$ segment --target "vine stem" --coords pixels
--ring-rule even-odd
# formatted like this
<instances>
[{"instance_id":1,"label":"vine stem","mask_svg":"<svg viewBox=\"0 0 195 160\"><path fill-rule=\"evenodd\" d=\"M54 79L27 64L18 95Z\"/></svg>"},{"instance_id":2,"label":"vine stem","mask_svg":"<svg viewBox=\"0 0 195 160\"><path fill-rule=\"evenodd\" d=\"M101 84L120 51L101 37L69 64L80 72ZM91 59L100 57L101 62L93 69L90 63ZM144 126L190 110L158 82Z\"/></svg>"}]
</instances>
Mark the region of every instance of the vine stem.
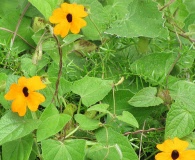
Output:
<instances>
[{"instance_id":1,"label":"vine stem","mask_svg":"<svg viewBox=\"0 0 195 160\"><path fill-rule=\"evenodd\" d=\"M23 11L19 19L14 32L13 31L13 36L10 43L10 49L8 53L7 54L6 58L8 59L10 55L10 53L12 49L16 36L20 25L23 18L26 12L31 4L28 2ZM5 69L7 65L7 64L7 61L4 67Z\"/></svg>"},{"instance_id":2,"label":"vine stem","mask_svg":"<svg viewBox=\"0 0 195 160\"><path fill-rule=\"evenodd\" d=\"M141 152L142 148L141 150L142 146L142 141L144 133L145 132L141 132L140 144L139 149L139 160L141 159ZM146 121L144 121L143 128L142 128L144 131Z\"/></svg>"}]
</instances>

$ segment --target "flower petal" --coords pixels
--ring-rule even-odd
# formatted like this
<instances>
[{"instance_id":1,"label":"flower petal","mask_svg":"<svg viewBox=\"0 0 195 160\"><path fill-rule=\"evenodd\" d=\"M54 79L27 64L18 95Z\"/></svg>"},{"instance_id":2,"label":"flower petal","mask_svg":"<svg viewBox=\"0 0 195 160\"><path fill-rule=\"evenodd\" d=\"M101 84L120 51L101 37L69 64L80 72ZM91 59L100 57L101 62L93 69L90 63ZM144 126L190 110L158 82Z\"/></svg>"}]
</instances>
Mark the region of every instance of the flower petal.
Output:
<instances>
[{"instance_id":1,"label":"flower petal","mask_svg":"<svg viewBox=\"0 0 195 160\"><path fill-rule=\"evenodd\" d=\"M169 139L167 140L166 140L161 144L157 144L156 148L157 147L160 151L168 152L172 152L173 149L174 151L173 144L174 146L173 140Z\"/></svg>"},{"instance_id":2,"label":"flower petal","mask_svg":"<svg viewBox=\"0 0 195 160\"><path fill-rule=\"evenodd\" d=\"M35 76L33 77L28 79L26 86L30 91L33 91L42 89L46 87L46 85L42 82L40 77L39 76Z\"/></svg>"},{"instance_id":3,"label":"flower petal","mask_svg":"<svg viewBox=\"0 0 195 160\"><path fill-rule=\"evenodd\" d=\"M32 111L36 111L38 108L39 104L45 101L45 97L41 94L37 92L30 92L28 97L27 98L27 102L28 108Z\"/></svg>"},{"instance_id":4,"label":"flower petal","mask_svg":"<svg viewBox=\"0 0 195 160\"><path fill-rule=\"evenodd\" d=\"M181 160L195 160L195 150L187 150L182 152L181 152L179 157L180 159Z\"/></svg>"},{"instance_id":5,"label":"flower petal","mask_svg":"<svg viewBox=\"0 0 195 160\"><path fill-rule=\"evenodd\" d=\"M72 33L76 34L79 33L81 28L85 26L86 26L86 21L80 18L77 18L73 17L73 21L72 21L70 29Z\"/></svg>"},{"instance_id":6,"label":"flower petal","mask_svg":"<svg viewBox=\"0 0 195 160\"><path fill-rule=\"evenodd\" d=\"M54 27L54 34L57 35L61 35L61 37L65 37L68 33L70 28L70 23L69 23L64 20L64 21L58 24Z\"/></svg>"},{"instance_id":7,"label":"flower petal","mask_svg":"<svg viewBox=\"0 0 195 160\"><path fill-rule=\"evenodd\" d=\"M18 85L21 85L19 86L24 87L26 84L28 80L26 77L20 77L18 80Z\"/></svg>"},{"instance_id":8,"label":"flower petal","mask_svg":"<svg viewBox=\"0 0 195 160\"><path fill-rule=\"evenodd\" d=\"M171 153L170 153L160 152L162 153L158 153L155 157L155 160L172 160L171 155Z\"/></svg>"},{"instance_id":9,"label":"flower petal","mask_svg":"<svg viewBox=\"0 0 195 160\"><path fill-rule=\"evenodd\" d=\"M66 17L65 13L64 12L61 8L56 8L58 9L54 10L52 16L50 16L49 20L50 22L55 24L59 23L65 19Z\"/></svg>"},{"instance_id":10,"label":"flower petal","mask_svg":"<svg viewBox=\"0 0 195 160\"><path fill-rule=\"evenodd\" d=\"M72 4L73 8L72 14L76 17L86 17L88 14L85 10L84 6L82 5Z\"/></svg>"},{"instance_id":11,"label":"flower petal","mask_svg":"<svg viewBox=\"0 0 195 160\"><path fill-rule=\"evenodd\" d=\"M173 139L174 144L174 148L179 151L181 152L182 151L186 150L187 146L188 148L189 143L186 141L181 140L176 137Z\"/></svg>"},{"instance_id":12,"label":"flower petal","mask_svg":"<svg viewBox=\"0 0 195 160\"><path fill-rule=\"evenodd\" d=\"M62 9L64 13L69 14L67 13L72 13L74 9L72 4L64 3L61 4L61 9Z\"/></svg>"},{"instance_id":13,"label":"flower petal","mask_svg":"<svg viewBox=\"0 0 195 160\"><path fill-rule=\"evenodd\" d=\"M9 92L3 97L7 100L14 100L17 96L22 95L22 88L16 84L12 84L10 87L10 88Z\"/></svg>"},{"instance_id":14,"label":"flower petal","mask_svg":"<svg viewBox=\"0 0 195 160\"><path fill-rule=\"evenodd\" d=\"M18 112L19 116L24 116L26 112L26 107L27 105L26 100L24 96L19 96L12 102L12 106L11 107L13 112Z\"/></svg>"}]
</instances>

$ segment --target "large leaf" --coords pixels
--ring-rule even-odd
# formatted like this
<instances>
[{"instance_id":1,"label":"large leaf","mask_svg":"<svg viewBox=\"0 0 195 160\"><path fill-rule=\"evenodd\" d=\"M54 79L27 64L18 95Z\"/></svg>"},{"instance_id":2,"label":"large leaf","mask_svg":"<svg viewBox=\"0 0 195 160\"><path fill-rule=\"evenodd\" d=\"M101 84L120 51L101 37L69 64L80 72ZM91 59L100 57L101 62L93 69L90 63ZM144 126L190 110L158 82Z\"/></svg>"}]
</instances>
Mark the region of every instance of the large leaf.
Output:
<instances>
[{"instance_id":1,"label":"large leaf","mask_svg":"<svg viewBox=\"0 0 195 160\"><path fill-rule=\"evenodd\" d=\"M179 81L175 83L171 86L170 87L170 94L173 99L178 102L184 103L187 106L191 108L195 109L195 97L194 99L195 91L195 85L194 83L182 80L180 81Z\"/></svg>"},{"instance_id":2,"label":"large leaf","mask_svg":"<svg viewBox=\"0 0 195 160\"><path fill-rule=\"evenodd\" d=\"M46 19L50 19L49 18L52 14L53 11L57 6L60 1L58 0L40 0L42 1L38 0L28 0L31 4L35 6L43 15Z\"/></svg>"},{"instance_id":3,"label":"large leaf","mask_svg":"<svg viewBox=\"0 0 195 160\"><path fill-rule=\"evenodd\" d=\"M111 146L117 146L117 150L120 158L122 160L129 160L129 159L133 160L137 160L138 158L135 152L127 138L113 130L114 129L108 128L102 128L96 132L96 136L97 140L100 144L104 145L105 148L107 148ZM104 155L104 157L108 156L106 154L112 154L112 152L108 152ZM95 152L93 153L97 155L99 153L96 154ZM98 152L98 150L96 151Z\"/></svg>"},{"instance_id":4,"label":"large leaf","mask_svg":"<svg viewBox=\"0 0 195 160\"><path fill-rule=\"evenodd\" d=\"M85 152L85 140L76 140L66 141L63 143L60 141L53 140L49 139L50 140L46 140L42 141L42 146L43 156L44 160L78 160L84 160Z\"/></svg>"},{"instance_id":5,"label":"large leaf","mask_svg":"<svg viewBox=\"0 0 195 160\"><path fill-rule=\"evenodd\" d=\"M101 35L105 30L107 26L106 24L108 24L108 18L109 18L107 13L104 9L101 3L97 0L70 0L70 2L75 3L81 4L85 6L89 13L90 13L85 19L87 23L87 26L82 29L84 36L91 40L99 40L101 39Z\"/></svg>"},{"instance_id":6,"label":"large leaf","mask_svg":"<svg viewBox=\"0 0 195 160\"><path fill-rule=\"evenodd\" d=\"M157 97L156 96L157 92L157 88L153 87L147 87L145 88L144 88L138 92L128 101L130 105L137 107L144 107L155 106L160 104L164 102L163 101L161 98Z\"/></svg>"},{"instance_id":7,"label":"large leaf","mask_svg":"<svg viewBox=\"0 0 195 160\"><path fill-rule=\"evenodd\" d=\"M134 1L130 3L128 7L129 11L129 13L124 16L123 19L120 19L114 22L111 26L105 33L110 34L114 34L121 37L128 37L128 38L144 36L145 37L150 37L152 38L162 36L160 37L167 36L167 32L165 28L163 27L164 23L164 21L162 18L162 13L159 12L156 3L152 1L148 1L132 0Z\"/></svg>"},{"instance_id":8,"label":"large leaf","mask_svg":"<svg viewBox=\"0 0 195 160\"><path fill-rule=\"evenodd\" d=\"M171 68L173 63L174 63L175 57L174 55L167 53L162 53L160 54L155 53L144 56L136 61L130 66L133 73L133 74L141 76L146 80L154 84L162 84L165 80L165 79Z\"/></svg>"},{"instance_id":9,"label":"large leaf","mask_svg":"<svg viewBox=\"0 0 195 160\"><path fill-rule=\"evenodd\" d=\"M61 130L71 118L72 117L66 114L59 114L57 109L55 108L57 107L50 105L52 106L47 107L43 113L40 119L42 120L42 122L39 126L37 130L37 141L40 141L45 139L55 134Z\"/></svg>"},{"instance_id":10,"label":"large leaf","mask_svg":"<svg viewBox=\"0 0 195 160\"><path fill-rule=\"evenodd\" d=\"M0 43L5 44L6 41L6 44L9 44L12 37L13 37L13 33L8 32L7 30L14 32L18 23L18 21L20 17L20 12L17 10L11 10L13 11L9 14L7 14L0 19L0 26L1 26L6 29L0 29ZM31 18L23 17L20 25L18 29L17 34L19 35L28 42L28 44L24 42L25 41L18 37L17 35L15 39L12 47L15 48L17 48L17 51L22 51L26 49L29 49L29 43L32 47L34 45L33 41L31 38L31 37L33 33L30 26L31 22ZM1 3L3 3L2 1ZM15 52L14 54L16 54Z\"/></svg>"},{"instance_id":11,"label":"large leaf","mask_svg":"<svg viewBox=\"0 0 195 160\"><path fill-rule=\"evenodd\" d=\"M187 105L183 103L179 103L177 102L172 105L170 110L168 113L166 121L165 136L165 138L172 138L177 137L181 138L190 134L194 130L195 126L195 111L189 106L185 106Z\"/></svg>"},{"instance_id":12,"label":"large leaf","mask_svg":"<svg viewBox=\"0 0 195 160\"><path fill-rule=\"evenodd\" d=\"M82 102L84 105L89 106L96 103L97 102L103 99L109 92L112 88L112 83L114 83L110 80L103 80L99 78L85 76L84 78L73 83L72 87L72 91L77 94L81 96Z\"/></svg>"},{"instance_id":13,"label":"large leaf","mask_svg":"<svg viewBox=\"0 0 195 160\"><path fill-rule=\"evenodd\" d=\"M19 117L17 113L8 112L8 113L3 116L0 121L0 145L4 144L3 143L15 140L25 136L26 135L30 133L34 130L38 128L39 122L39 120L27 119L26 119L23 117Z\"/></svg>"},{"instance_id":14,"label":"large leaf","mask_svg":"<svg viewBox=\"0 0 195 160\"><path fill-rule=\"evenodd\" d=\"M29 158L32 148L33 143L33 139L32 135L27 135L29 136L26 136L17 140L16 140L9 142L6 143L2 145L2 156L4 160L29 160Z\"/></svg>"},{"instance_id":15,"label":"large leaf","mask_svg":"<svg viewBox=\"0 0 195 160\"><path fill-rule=\"evenodd\" d=\"M120 149L118 145L117 144L115 145L109 145L105 147L104 145L100 144L95 144L97 145L93 145L88 151L87 154L87 158L89 158L91 160L97 160L97 158L103 160L103 159L110 160L121 160L122 158L121 150Z\"/></svg>"}]
</instances>

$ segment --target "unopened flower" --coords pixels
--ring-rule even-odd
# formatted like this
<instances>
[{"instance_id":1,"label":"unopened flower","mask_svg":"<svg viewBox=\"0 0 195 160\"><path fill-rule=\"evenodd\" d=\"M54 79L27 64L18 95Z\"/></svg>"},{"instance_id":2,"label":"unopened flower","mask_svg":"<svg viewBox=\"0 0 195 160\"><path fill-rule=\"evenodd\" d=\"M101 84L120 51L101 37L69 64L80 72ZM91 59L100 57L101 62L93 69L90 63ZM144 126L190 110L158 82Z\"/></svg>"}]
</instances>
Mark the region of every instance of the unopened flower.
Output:
<instances>
[{"instance_id":1,"label":"unopened flower","mask_svg":"<svg viewBox=\"0 0 195 160\"><path fill-rule=\"evenodd\" d=\"M157 147L161 152L159 153L155 156L155 160L195 160L195 150L187 150L189 143L186 141L181 140L176 137L174 139L170 139L166 140L161 144L158 144Z\"/></svg>"},{"instance_id":2,"label":"unopened flower","mask_svg":"<svg viewBox=\"0 0 195 160\"><path fill-rule=\"evenodd\" d=\"M13 100L11 108L13 112L18 112L19 116L24 116L28 107L31 111L36 111L38 108L39 104L45 101L45 97L41 94L34 91L39 90L44 88L47 86L43 83L42 83L41 79L39 76L35 76L31 78L20 77L18 81L18 84L15 83L10 86L10 90L8 92L4 97L6 100Z\"/></svg>"},{"instance_id":3,"label":"unopened flower","mask_svg":"<svg viewBox=\"0 0 195 160\"><path fill-rule=\"evenodd\" d=\"M69 31L69 29L72 33L77 34L79 33L81 28L85 26L86 26L86 21L82 19L82 18L87 16L88 14L85 10L83 5L78 5L74 3L74 4L63 3L59 9L58 7L55 11L54 9L52 16L49 19L50 22L56 24L56 25L54 28L54 34L57 35L61 35L61 37L65 37L68 33Z\"/></svg>"}]
</instances>

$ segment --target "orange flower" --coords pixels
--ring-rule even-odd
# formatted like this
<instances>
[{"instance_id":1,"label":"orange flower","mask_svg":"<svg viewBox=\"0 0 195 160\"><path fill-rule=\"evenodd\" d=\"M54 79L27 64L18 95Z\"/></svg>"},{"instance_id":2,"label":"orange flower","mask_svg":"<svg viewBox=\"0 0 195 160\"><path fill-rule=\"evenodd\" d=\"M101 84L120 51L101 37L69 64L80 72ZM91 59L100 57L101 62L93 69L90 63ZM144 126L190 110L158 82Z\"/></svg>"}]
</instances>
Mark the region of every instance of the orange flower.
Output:
<instances>
[{"instance_id":1,"label":"orange flower","mask_svg":"<svg viewBox=\"0 0 195 160\"><path fill-rule=\"evenodd\" d=\"M46 85L42 83L41 79L39 76L35 76L33 77L28 79L24 77L19 78L18 83L18 84L15 83L10 86L10 88L9 92L3 97L7 100L13 100L11 108L13 112L18 112L19 116L24 116L26 112L26 108L28 105L28 108L32 111L36 111L38 108L39 104L45 101L45 97L41 94L37 92L34 91L41 89L42 89L46 87Z\"/></svg>"},{"instance_id":2,"label":"orange flower","mask_svg":"<svg viewBox=\"0 0 195 160\"><path fill-rule=\"evenodd\" d=\"M73 4L63 3L62 5L61 3L61 8L56 8L58 9L54 10L52 15L49 19L50 22L56 24L57 24L54 28L54 34L57 35L61 35L61 37L65 37L68 34L69 30L73 33L75 34L79 33L81 28L85 26L86 26L86 21L81 18L88 16L86 15L88 15L86 11L84 10L84 6L82 5Z\"/></svg>"},{"instance_id":3,"label":"orange flower","mask_svg":"<svg viewBox=\"0 0 195 160\"><path fill-rule=\"evenodd\" d=\"M158 143L157 148L161 151L163 152L159 153L155 156L155 160L195 160L195 150L186 150L186 149L188 146L189 145L187 141L183 141L177 138L172 139L174 140L169 139L164 142L165 143L159 144Z\"/></svg>"}]
</instances>

